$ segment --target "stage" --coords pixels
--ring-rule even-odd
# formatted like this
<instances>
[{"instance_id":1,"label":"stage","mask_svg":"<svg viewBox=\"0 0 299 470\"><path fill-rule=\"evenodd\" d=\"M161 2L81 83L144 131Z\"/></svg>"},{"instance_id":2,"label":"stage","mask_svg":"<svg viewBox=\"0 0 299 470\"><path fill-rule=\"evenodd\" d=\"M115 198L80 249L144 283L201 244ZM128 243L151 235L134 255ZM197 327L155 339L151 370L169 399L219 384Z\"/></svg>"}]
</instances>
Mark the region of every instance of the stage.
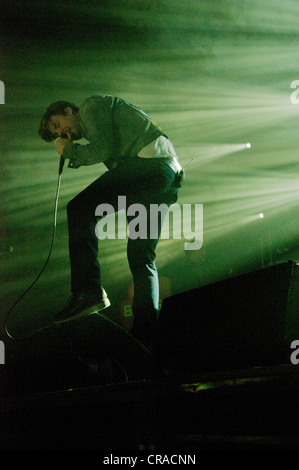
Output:
<instances>
[{"instance_id":1,"label":"stage","mask_svg":"<svg viewBox=\"0 0 299 470\"><path fill-rule=\"evenodd\" d=\"M251 368L240 370L199 374L192 377L175 377L157 380L145 380L69 389L15 396L1 396L0 414L1 418L1 450L75 450L114 451L137 450L168 451L223 450L230 449L259 450L299 449L299 441L297 421L298 409L299 369L291 365L283 364L275 366Z\"/></svg>"},{"instance_id":2,"label":"stage","mask_svg":"<svg viewBox=\"0 0 299 470\"><path fill-rule=\"evenodd\" d=\"M120 452L125 450L180 451L223 449L299 449L299 437L297 428L299 377L296 348L292 348L290 340L298 336L297 265L288 262L170 297L163 302L154 346L151 352L124 329L102 314L94 314L63 325L55 325L24 340L6 342L6 362L0 370L0 416L1 430L0 449L5 450L90 450Z\"/></svg>"}]
</instances>

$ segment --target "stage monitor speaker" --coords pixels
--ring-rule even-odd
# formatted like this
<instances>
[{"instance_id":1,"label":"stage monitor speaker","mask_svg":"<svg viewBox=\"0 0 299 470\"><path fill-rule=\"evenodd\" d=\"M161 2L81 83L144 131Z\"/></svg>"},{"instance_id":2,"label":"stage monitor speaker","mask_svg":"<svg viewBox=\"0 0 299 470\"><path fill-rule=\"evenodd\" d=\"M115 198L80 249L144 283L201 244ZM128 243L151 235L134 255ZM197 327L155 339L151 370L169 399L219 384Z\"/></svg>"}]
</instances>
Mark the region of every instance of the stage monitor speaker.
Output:
<instances>
[{"instance_id":1,"label":"stage monitor speaker","mask_svg":"<svg viewBox=\"0 0 299 470\"><path fill-rule=\"evenodd\" d=\"M284 361L287 337L299 332L297 315L299 295L291 293L295 290L292 281L295 272L296 284L298 286L298 266L291 261L273 266L191 290L168 298L163 301L159 319L158 352L159 361L169 370L175 372L187 372L205 370L219 370L277 363ZM292 313L289 308L291 296Z\"/></svg>"}]
</instances>

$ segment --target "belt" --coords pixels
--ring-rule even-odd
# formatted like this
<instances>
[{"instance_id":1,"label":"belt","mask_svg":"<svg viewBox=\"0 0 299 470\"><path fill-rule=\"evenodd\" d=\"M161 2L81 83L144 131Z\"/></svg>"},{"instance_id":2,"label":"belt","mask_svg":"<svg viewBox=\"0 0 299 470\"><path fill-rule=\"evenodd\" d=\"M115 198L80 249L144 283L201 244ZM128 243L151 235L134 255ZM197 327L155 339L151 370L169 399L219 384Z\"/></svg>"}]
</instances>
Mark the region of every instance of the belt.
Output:
<instances>
[{"instance_id":1,"label":"belt","mask_svg":"<svg viewBox=\"0 0 299 470\"><path fill-rule=\"evenodd\" d=\"M174 159L174 160L165 161L165 165L166 164L176 173L181 171L182 169L182 168L178 161Z\"/></svg>"},{"instance_id":2,"label":"belt","mask_svg":"<svg viewBox=\"0 0 299 470\"><path fill-rule=\"evenodd\" d=\"M181 171L183 169L177 160L178 159L172 158L159 158L155 157L155 160L163 163L167 165L176 173Z\"/></svg>"},{"instance_id":3,"label":"belt","mask_svg":"<svg viewBox=\"0 0 299 470\"><path fill-rule=\"evenodd\" d=\"M181 166L176 159L168 160L168 162L165 158L166 161L163 162L163 160L164 159L160 159L163 163L169 166L175 173L175 176L173 184L174 187L179 188L181 187L185 179L185 174L184 170Z\"/></svg>"}]
</instances>

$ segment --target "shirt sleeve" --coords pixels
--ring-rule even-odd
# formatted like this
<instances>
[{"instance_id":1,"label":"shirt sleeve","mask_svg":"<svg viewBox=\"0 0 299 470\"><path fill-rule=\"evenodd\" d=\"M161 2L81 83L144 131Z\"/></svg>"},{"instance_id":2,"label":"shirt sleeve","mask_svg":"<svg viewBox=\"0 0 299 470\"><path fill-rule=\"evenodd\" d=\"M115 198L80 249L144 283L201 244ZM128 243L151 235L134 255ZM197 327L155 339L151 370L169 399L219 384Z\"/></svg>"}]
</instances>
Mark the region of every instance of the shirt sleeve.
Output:
<instances>
[{"instance_id":1,"label":"shirt sleeve","mask_svg":"<svg viewBox=\"0 0 299 470\"><path fill-rule=\"evenodd\" d=\"M79 110L79 118L81 122L84 136L89 143L84 145L76 143L66 146L63 152L63 158L70 158L69 167L74 168L84 165L91 165L96 163L103 162L114 157L114 143L113 132L112 109L109 101L99 97L96 99L92 97L84 101Z\"/></svg>"}]
</instances>

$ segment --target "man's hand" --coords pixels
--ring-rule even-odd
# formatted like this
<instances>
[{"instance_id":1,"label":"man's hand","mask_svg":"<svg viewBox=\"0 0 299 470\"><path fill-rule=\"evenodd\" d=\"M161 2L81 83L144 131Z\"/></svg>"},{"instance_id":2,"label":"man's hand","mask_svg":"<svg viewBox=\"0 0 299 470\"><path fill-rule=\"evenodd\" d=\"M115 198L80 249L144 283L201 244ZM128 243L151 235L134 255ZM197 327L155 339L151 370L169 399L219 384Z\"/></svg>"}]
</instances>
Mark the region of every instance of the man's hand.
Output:
<instances>
[{"instance_id":1,"label":"man's hand","mask_svg":"<svg viewBox=\"0 0 299 470\"><path fill-rule=\"evenodd\" d=\"M72 143L71 136L70 134L67 134L67 138L64 138L60 137L55 141L56 143L56 149L59 154L62 155L65 146L66 146Z\"/></svg>"}]
</instances>

